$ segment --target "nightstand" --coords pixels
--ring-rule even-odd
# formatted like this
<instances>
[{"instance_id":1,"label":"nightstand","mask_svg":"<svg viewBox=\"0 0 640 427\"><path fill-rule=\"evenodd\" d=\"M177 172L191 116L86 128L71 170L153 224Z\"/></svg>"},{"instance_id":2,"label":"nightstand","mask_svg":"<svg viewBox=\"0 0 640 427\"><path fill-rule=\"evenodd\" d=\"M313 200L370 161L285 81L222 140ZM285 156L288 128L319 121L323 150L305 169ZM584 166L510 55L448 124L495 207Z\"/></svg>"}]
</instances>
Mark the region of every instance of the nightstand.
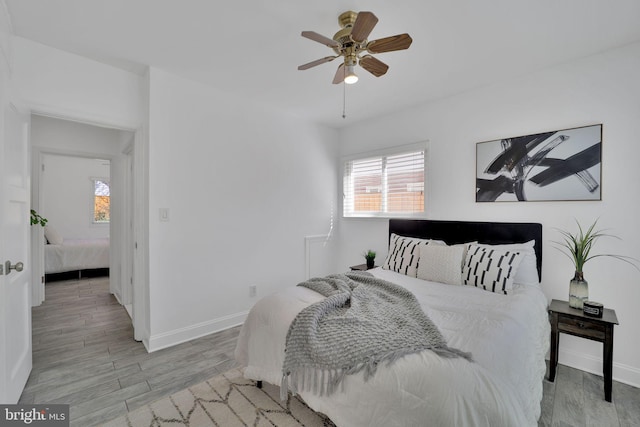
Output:
<instances>
[{"instance_id":1,"label":"nightstand","mask_svg":"<svg viewBox=\"0 0 640 427\"><path fill-rule=\"evenodd\" d=\"M554 382L558 357L559 336L560 332L596 341L603 343L603 369L605 396L606 402L611 402L612 386L612 362L614 325L619 324L614 310L605 308L602 318L592 317L584 315L582 310L571 308L567 301L552 300L548 310L550 315L551 329L551 348L549 381Z\"/></svg>"},{"instance_id":2,"label":"nightstand","mask_svg":"<svg viewBox=\"0 0 640 427\"><path fill-rule=\"evenodd\" d=\"M369 269L366 264L355 265L350 267L351 271L365 271ZM374 267L371 268L373 268L377 267L375 264Z\"/></svg>"}]
</instances>

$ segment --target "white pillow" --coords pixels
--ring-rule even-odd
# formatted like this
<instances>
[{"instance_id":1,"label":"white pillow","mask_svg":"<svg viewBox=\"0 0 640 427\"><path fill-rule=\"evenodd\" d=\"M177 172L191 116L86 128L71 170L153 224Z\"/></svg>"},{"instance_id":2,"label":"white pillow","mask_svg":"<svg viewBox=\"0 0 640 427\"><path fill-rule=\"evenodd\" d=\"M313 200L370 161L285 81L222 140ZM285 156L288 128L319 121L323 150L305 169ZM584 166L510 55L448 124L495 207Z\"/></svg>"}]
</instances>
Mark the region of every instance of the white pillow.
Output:
<instances>
[{"instance_id":1,"label":"white pillow","mask_svg":"<svg viewBox=\"0 0 640 427\"><path fill-rule=\"evenodd\" d=\"M519 252L524 256L518 268L515 276L512 282L518 284L539 286L540 282L537 267L537 258L534 248L535 240L532 240L525 243L512 244L492 245L481 244L478 246L488 247L503 251L515 251Z\"/></svg>"},{"instance_id":2,"label":"white pillow","mask_svg":"<svg viewBox=\"0 0 640 427\"><path fill-rule=\"evenodd\" d=\"M44 229L44 233L45 237L50 244L57 245L62 245L64 240L62 236L58 233L59 232L49 225L46 225Z\"/></svg>"},{"instance_id":3,"label":"white pillow","mask_svg":"<svg viewBox=\"0 0 640 427\"><path fill-rule=\"evenodd\" d=\"M446 245L446 244L443 240L426 239L411 237L405 237L406 239L410 239L416 241L420 243L428 244L441 245Z\"/></svg>"},{"instance_id":4,"label":"white pillow","mask_svg":"<svg viewBox=\"0 0 640 427\"><path fill-rule=\"evenodd\" d=\"M455 246L462 247L463 249L463 257L461 263L461 269L463 265L469 248L473 245L477 245L479 243L476 241L470 241L472 242L467 242L458 244L450 245L451 246Z\"/></svg>"},{"instance_id":5,"label":"white pillow","mask_svg":"<svg viewBox=\"0 0 640 427\"><path fill-rule=\"evenodd\" d=\"M417 271L417 278L437 282L454 285L462 285L461 267L466 249L466 245L455 245L449 246L443 245L430 244L421 247L419 261Z\"/></svg>"},{"instance_id":6,"label":"white pillow","mask_svg":"<svg viewBox=\"0 0 640 427\"><path fill-rule=\"evenodd\" d=\"M489 291L497 293L507 294L512 290L514 278L518 267L523 257L519 252L509 251L500 251L489 247L485 247L477 245L472 245L468 250L462 273L462 281L463 285L474 286Z\"/></svg>"},{"instance_id":7,"label":"white pillow","mask_svg":"<svg viewBox=\"0 0 640 427\"><path fill-rule=\"evenodd\" d=\"M382 268L400 273L412 277L416 277L418 262L420 254L420 248L433 243L437 245L436 241L400 236L392 232L388 255L382 267Z\"/></svg>"}]
</instances>

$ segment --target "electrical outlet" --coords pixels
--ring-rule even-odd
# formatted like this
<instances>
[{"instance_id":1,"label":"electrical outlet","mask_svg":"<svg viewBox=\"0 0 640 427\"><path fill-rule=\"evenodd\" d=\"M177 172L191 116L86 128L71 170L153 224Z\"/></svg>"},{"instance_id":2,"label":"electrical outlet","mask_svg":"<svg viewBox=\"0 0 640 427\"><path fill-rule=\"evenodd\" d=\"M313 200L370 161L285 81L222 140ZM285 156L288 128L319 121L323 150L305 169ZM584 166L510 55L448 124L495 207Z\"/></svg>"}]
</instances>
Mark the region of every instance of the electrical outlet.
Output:
<instances>
[{"instance_id":1,"label":"electrical outlet","mask_svg":"<svg viewBox=\"0 0 640 427\"><path fill-rule=\"evenodd\" d=\"M251 297L255 297L257 294L257 285L250 285L249 288L249 296Z\"/></svg>"},{"instance_id":2,"label":"electrical outlet","mask_svg":"<svg viewBox=\"0 0 640 427\"><path fill-rule=\"evenodd\" d=\"M170 220L170 213L169 208L160 208L159 211L159 215L160 221L167 222Z\"/></svg>"}]
</instances>

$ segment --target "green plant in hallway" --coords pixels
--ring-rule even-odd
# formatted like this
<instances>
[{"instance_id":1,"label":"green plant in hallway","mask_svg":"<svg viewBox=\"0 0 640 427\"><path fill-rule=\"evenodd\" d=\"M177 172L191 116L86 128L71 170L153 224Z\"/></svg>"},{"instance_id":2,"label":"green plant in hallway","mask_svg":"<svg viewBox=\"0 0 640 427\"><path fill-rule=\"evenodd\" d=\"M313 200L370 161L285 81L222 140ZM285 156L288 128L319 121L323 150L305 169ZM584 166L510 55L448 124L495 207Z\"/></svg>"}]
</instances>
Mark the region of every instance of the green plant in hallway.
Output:
<instances>
[{"instance_id":1,"label":"green plant in hallway","mask_svg":"<svg viewBox=\"0 0 640 427\"><path fill-rule=\"evenodd\" d=\"M30 212L30 221L31 225L35 225L38 224L44 227L48 221L47 219L38 214L35 210L31 209Z\"/></svg>"}]
</instances>

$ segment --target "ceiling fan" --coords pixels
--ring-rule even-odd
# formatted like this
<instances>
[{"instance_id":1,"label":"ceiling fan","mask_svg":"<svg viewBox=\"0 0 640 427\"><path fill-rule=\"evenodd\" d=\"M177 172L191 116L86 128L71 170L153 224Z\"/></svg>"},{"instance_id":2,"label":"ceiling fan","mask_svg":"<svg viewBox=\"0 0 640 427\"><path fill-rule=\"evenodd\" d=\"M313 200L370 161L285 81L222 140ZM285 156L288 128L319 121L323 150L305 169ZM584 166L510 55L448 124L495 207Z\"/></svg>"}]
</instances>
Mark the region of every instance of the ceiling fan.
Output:
<instances>
[{"instance_id":1,"label":"ceiling fan","mask_svg":"<svg viewBox=\"0 0 640 427\"><path fill-rule=\"evenodd\" d=\"M333 49L336 55L322 58L299 66L297 70L305 70L333 60L339 57L343 57L344 61L338 68L333 80L334 85L343 82L350 84L357 82L358 78L354 70L357 64L378 78L385 74L389 66L368 53L373 54L408 49L412 42L412 38L406 33L370 41L367 38L379 20L372 12L364 11L358 12L348 11L343 13L337 18L342 29L335 34L332 39L312 31L302 31L302 36L325 45Z\"/></svg>"}]
</instances>

